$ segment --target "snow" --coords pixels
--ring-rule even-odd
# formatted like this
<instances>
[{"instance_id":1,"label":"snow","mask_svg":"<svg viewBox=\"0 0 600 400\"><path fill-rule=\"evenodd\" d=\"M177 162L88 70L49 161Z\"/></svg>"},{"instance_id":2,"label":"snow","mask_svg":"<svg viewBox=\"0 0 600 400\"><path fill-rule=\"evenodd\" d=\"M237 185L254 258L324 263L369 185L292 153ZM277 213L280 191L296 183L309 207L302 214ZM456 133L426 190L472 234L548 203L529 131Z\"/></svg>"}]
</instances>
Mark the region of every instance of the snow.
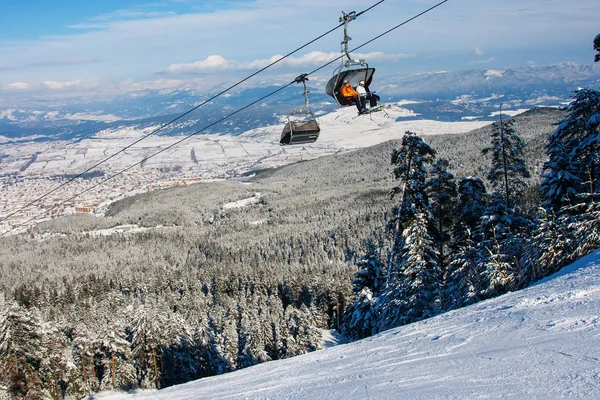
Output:
<instances>
[{"instance_id":1,"label":"snow","mask_svg":"<svg viewBox=\"0 0 600 400\"><path fill-rule=\"evenodd\" d=\"M337 345L341 343L342 341L342 337L336 330L330 329L332 330L327 330L323 329L322 332L321 347L325 349L325 348L329 348Z\"/></svg>"},{"instance_id":2,"label":"snow","mask_svg":"<svg viewBox=\"0 0 600 400\"><path fill-rule=\"evenodd\" d=\"M513 116L523 113L529 110L528 108L520 108L522 109L512 110L505 110L493 112L488 115L491 117L497 116L502 114L506 115Z\"/></svg>"},{"instance_id":3,"label":"snow","mask_svg":"<svg viewBox=\"0 0 600 400\"><path fill-rule=\"evenodd\" d=\"M492 77L502 77L504 73L504 71L502 70L487 70L484 75L488 79Z\"/></svg>"},{"instance_id":4,"label":"snow","mask_svg":"<svg viewBox=\"0 0 600 400\"><path fill-rule=\"evenodd\" d=\"M255 204L259 202L261 195L261 193L255 193L254 196L236 201L227 203L223 205L223 209L226 210L226 209L239 208L246 207L252 204Z\"/></svg>"},{"instance_id":5,"label":"snow","mask_svg":"<svg viewBox=\"0 0 600 400\"><path fill-rule=\"evenodd\" d=\"M249 368L156 391L140 391L133 393L101 393L92 397L99 400L222 399L453 399L533 399L600 398L600 349L598 345L600 334L600 250L583 258L552 276L522 291L511 293L433 318L390 330L357 342L335 346L301 356L262 364Z\"/></svg>"}]
</instances>

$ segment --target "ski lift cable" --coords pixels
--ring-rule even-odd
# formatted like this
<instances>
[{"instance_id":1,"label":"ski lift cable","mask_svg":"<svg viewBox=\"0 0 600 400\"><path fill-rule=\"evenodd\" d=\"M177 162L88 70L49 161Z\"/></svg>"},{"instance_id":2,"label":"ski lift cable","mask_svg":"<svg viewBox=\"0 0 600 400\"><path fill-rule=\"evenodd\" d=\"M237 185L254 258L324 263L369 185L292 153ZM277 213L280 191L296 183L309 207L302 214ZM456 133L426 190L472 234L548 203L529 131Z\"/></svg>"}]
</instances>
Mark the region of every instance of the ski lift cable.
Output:
<instances>
[{"instance_id":1,"label":"ski lift cable","mask_svg":"<svg viewBox=\"0 0 600 400\"><path fill-rule=\"evenodd\" d=\"M262 97L242 107L198 130L185 136L179 140L141 160L115 173L84 190L79 192L63 201L19 224L17 226L24 226L33 221L39 218L72 200L79 197L84 194L107 182L154 157L178 145L184 141L222 122L236 114L283 90L297 82L293 81ZM14 227L0 234L0 237L4 236L16 228Z\"/></svg>"},{"instance_id":2,"label":"ski lift cable","mask_svg":"<svg viewBox=\"0 0 600 400\"><path fill-rule=\"evenodd\" d=\"M297 83L295 78L293 81L273 91L250 103L236 110L214 122L192 133L185 136L181 139L141 160L117 172L86 189L74 195L60 203L40 213L26 221L0 234L1 238L19 226L23 226L35 220L51 211L109 181L148 160L178 145L184 141L226 120L236 114ZM450 0L444 0L439 3L403 22L377 36L358 46L351 51L359 49L379 38L387 34L430 11ZM337 61L345 55L341 55L308 73L302 75L308 76L313 74ZM0 220L0 222L15 214L13 213L8 216ZM49 193L41 197L37 201L47 196Z\"/></svg>"},{"instance_id":3,"label":"ski lift cable","mask_svg":"<svg viewBox=\"0 0 600 400\"><path fill-rule=\"evenodd\" d=\"M350 52L353 52L392 32L393 31L420 17L436 8L449 1L450 0L443 0L435 5L406 20L399 24L378 35L358 46L350 50ZM313 74L319 71L341 59L347 55L342 54L331 60L325 64L304 75L308 76Z\"/></svg>"},{"instance_id":4,"label":"ski lift cable","mask_svg":"<svg viewBox=\"0 0 600 400\"><path fill-rule=\"evenodd\" d=\"M39 196L16 210L1 218L0 222L4 221L27 208L33 205L51 194L68 185L77 179L132 147L137 144L167 127L201 107L219 97L285 59L326 36L344 25L342 22L335 27L313 39L262 68L223 90L182 114L165 123L147 134L142 136L138 139L111 155L103 159L71 178ZM358 14L357 16L366 12L384 2L386 0L381 0Z\"/></svg>"}]
</instances>

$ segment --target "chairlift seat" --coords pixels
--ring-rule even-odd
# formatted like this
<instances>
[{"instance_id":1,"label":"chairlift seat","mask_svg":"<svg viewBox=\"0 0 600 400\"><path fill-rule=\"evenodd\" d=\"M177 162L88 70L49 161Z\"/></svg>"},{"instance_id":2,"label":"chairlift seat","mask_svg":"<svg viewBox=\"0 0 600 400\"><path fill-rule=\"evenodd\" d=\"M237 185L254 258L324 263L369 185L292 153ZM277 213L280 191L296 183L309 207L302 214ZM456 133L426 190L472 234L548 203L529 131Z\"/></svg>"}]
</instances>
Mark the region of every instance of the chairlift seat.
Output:
<instances>
[{"instance_id":1,"label":"chairlift seat","mask_svg":"<svg viewBox=\"0 0 600 400\"><path fill-rule=\"evenodd\" d=\"M328 82L326 86L326 93L335 99L340 106L347 106L355 104L340 94L340 91L344 81L350 82L353 87L357 87L362 79L365 81L365 87L368 88L372 82L375 68L360 68L356 69L343 70L334 75Z\"/></svg>"},{"instance_id":2,"label":"chairlift seat","mask_svg":"<svg viewBox=\"0 0 600 400\"><path fill-rule=\"evenodd\" d=\"M315 119L311 119L304 121L289 121L284 127L281 136L280 145L289 145L313 143L319 138L320 127Z\"/></svg>"}]
</instances>

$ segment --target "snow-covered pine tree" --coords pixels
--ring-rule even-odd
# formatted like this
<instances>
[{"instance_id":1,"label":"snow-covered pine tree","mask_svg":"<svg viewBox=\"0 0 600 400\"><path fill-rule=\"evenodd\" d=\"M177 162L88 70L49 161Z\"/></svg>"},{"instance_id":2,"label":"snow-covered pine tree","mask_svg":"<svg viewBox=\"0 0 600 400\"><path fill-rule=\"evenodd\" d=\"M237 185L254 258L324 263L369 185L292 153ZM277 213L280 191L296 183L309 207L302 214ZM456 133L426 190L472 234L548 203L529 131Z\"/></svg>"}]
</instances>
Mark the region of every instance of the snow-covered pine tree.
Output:
<instances>
[{"instance_id":1,"label":"snow-covered pine tree","mask_svg":"<svg viewBox=\"0 0 600 400\"><path fill-rule=\"evenodd\" d=\"M73 359L79 370L78 378L78 382L70 382L75 387L74 390L75 393L83 392L83 394L88 394L99 390L99 383L95 373L94 360L97 337L96 333L87 328L83 323L78 323L73 330L72 353Z\"/></svg>"},{"instance_id":2,"label":"snow-covered pine tree","mask_svg":"<svg viewBox=\"0 0 600 400\"><path fill-rule=\"evenodd\" d=\"M518 262L521 258L524 240L522 235L530 225L519 213L517 193L526 186L525 178L529 178L530 174L525 163L523 156L524 142L518 135L513 127L513 120L501 120L493 124L491 146L483 149L482 154L491 154L491 166L487 177L494 189L492 200L480 222L479 231L482 235L483 254L490 283L490 290L488 295L497 295L517 287L520 281L518 274L519 268Z\"/></svg>"},{"instance_id":3,"label":"snow-covered pine tree","mask_svg":"<svg viewBox=\"0 0 600 400\"><path fill-rule=\"evenodd\" d=\"M167 318L168 314L157 306L154 301L147 299L145 304L140 304L135 311L131 329L133 354L138 371L138 380L142 388L152 388L157 389L161 387L161 381L163 369L163 346L167 344L167 340L165 337L165 329L168 325Z\"/></svg>"},{"instance_id":4,"label":"snow-covered pine tree","mask_svg":"<svg viewBox=\"0 0 600 400\"><path fill-rule=\"evenodd\" d=\"M436 315L441 311L440 298L440 291L442 278L439 266L439 255L436 249L436 243L431 234L434 222L430 213L420 211L406 228L403 233L405 244L403 251L403 275L397 282L403 284L395 289L399 291L399 296L402 300L401 305L402 323L409 323Z\"/></svg>"},{"instance_id":5,"label":"snow-covered pine tree","mask_svg":"<svg viewBox=\"0 0 600 400\"><path fill-rule=\"evenodd\" d=\"M501 193L494 193L491 198L491 202L481 219L478 229L481 238L482 254L491 288L485 296L495 296L518 287L520 282L519 272L521 267L518 262L522 259L525 239L531 224L516 211L508 207L504 202L505 198Z\"/></svg>"},{"instance_id":6,"label":"snow-covered pine tree","mask_svg":"<svg viewBox=\"0 0 600 400\"><path fill-rule=\"evenodd\" d=\"M579 205L578 208L583 209L573 217L569 219L570 223L568 229L573 238L575 238L576 257L580 257L588 254L600 247L600 202L593 199L597 196L593 194L588 194L583 196L585 198L591 198L591 200L586 200L586 204Z\"/></svg>"},{"instance_id":7,"label":"snow-covered pine tree","mask_svg":"<svg viewBox=\"0 0 600 400\"><path fill-rule=\"evenodd\" d=\"M437 235L432 215L429 209L429 200L427 192L427 165L433 162L436 152L413 132L406 132L403 138L401 148L392 151L392 164L395 165L394 174L403 183L392 190L394 194L401 193L400 205L394 208L395 219L387 223L394 227L394 241L389 259L387 281L383 294L377 299L378 317L377 325L379 331L433 315L439 310L439 292L441 280L439 268L439 257L433 237Z\"/></svg>"},{"instance_id":8,"label":"snow-covered pine tree","mask_svg":"<svg viewBox=\"0 0 600 400\"><path fill-rule=\"evenodd\" d=\"M40 379L45 392L49 394L51 398L57 399L66 397L70 382L70 378L78 372L70 357L70 342L60 329L52 323L46 323L42 325L42 338L43 342L42 346L44 353L41 358L41 362L39 370Z\"/></svg>"},{"instance_id":9,"label":"snow-covered pine tree","mask_svg":"<svg viewBox=\"0 0 600 400\"><path fill-rule=\"evenodd\" d=\"M454 175L448 171L449 163L447 160L441 159L435 162L430 173L431 177L427 183L431 214L436 224L438 237L434 238L437 243L437 251L439 255L439 267L445 282L450 255L448 250L450 245L452 229L455 223L455 212L457 196L458 192Z\"/></svg>"},{"instance_id":10,"label":"snow-covered pine tree","mask_svg":"<svg viewBox=\"0 0 600 400\"><path fill-rule=\"evenodd\" d=\"M236 363L238 369L248 367L263 362L271 360L265 349L265 336L263 332L263 323L259 314L262 310L259 308L260 300L256 293L249 298L243 295L238 298L238 353Z\"/></svg>"},{"instance_id":11,"label":"snow-covered pine tree","mask_svg":"<svg viewBox=\"0 0 600 400\"><path fill-rule=\"evenodd\" d=\"M557 133L558 130L550 137L546 146L546 154L548 158L543 167L544 172L541 177L540 192L544 201L543 205L547 209L554 212L559 212L562 208L576 203L576 197L580 190L582 181L576 174L576 165L571 162L572 143L563 140Z\"/></svg>"},{"instance_id":12,"label":"snow-covered pine tree","mask_svg":"<svg viewBox=\"0 0 600 400\"><path fill-rule=\"evenodd\" d=\"M195 342L192 330L188 325L186 320L179 314L173 313L169 322L170 326L169 340L169 344L163 347L163 356L164 370L162 378L165 386L169 386L186 382L200 377L199 373L200 369L196 355L198 350Z\"/></svg>"},{"instance_id":13,"label":"snow-covered pine tree","mask_svg":"<svg viewBox=\"0 0 600 400\"><path fill-rule=\"evenodd\" d=\"M392 195L400 195L400 200L398 206L394 207L392 211L394 218L388 222L388 226L393 232L393 241L388 262L387 278L388 282L393 279L402 258L402 250L404 246L402 231L405 223L413 218L418 213L429 208L429 201L426 189L427 170L425 165L433 163L436 152L418 136L413 132L407 131L403 137L401 147L392 151L391 158L391 164L395 166L393 172L396 179L400 180L400 184L392 189Z\"/></svg>"},{"instance_id":14,"label":"snow-covered pine tree","mask_svg":"<svg viewBox=\"0 0 600 400\"><path fill-rule=\"evenodd\" d=\"M482 243L482 235L479 229L481 219L489 205L490 197L483 182L480 178L464 177L459 180L458 187L458 200L456 210L455 224L453 228L454 239L452 257L443 294L443 307L447 310L455 309L478 301L482 298L482 294L487 287L483 266Z\"/></svg>"},{"instance_id":15,"label":"snow-covered pine tree","mask_svg":"<svg viewBox=\"0 0 600 400\"><path fill-rule=\"evenodd\" d=\"M15 398L42 398L46 397L43 392L42 383L40 379L39 372L44 352L42 344L43 338L42 328L35 315L15 302L3 305L0 311L0 366L0 382L11 394Z\"/></svg>"},{"instance_id":16,"label":"snow-covered pine tree","mask_svg":"<svg viewBox=\"0 0 600 400\"><path fill-rule=\"evenodd\" d=\"M449 268L448 276L443 295L443 306L445 310L453 310L476 302L482 299L482 294L487 286L483 270L483 259L479 244L472 240L467 228L465 235L461 240L456 248L451 262Z\"/></svg>"},{"instance_id":17,"label":"snow-covered pine tree","mask_svg":"<svg viewBox=\"0 0 600 400\"><path fill-rule=\"evenodd\" d=\"M524 142L516 132L514 128L512 119L496 121L492 126L493 130L491 137L491 146L485 148L481 151L484 155L491 154L491 167L487 177L495 191L503 194L505 204L509 207L515 206L514 195L526 186L524 178L529 178L530 174L528 170L523 156Z\"/></svg>"},{"instance_id":18,"label":"snow-covered pine tree","mask_svg":"<svg viewBox=\"0 0 600 400\"><path fill-rule=\"evenodd\" d=\"M545 164L540 189L544 198L546 206L560 212L574 209L569 207L585 201L583 197L577 196L582 193L598 193L597 181L600 170L600 148L599 142L600 110L600 92L585 88L573 91L572 101L569 106L567 117L559 123L557 128L550 138L546 150L549 159ZM586 200L592 200L587 195Z\"/></svg>"},{"instance_id":19,"label":"snow-covered pine tree","mask_svg":"<svg viewBox=\"0 0 600 400\"><path fill-rule=\"evenodd\" d=\"M358 270L355 274L352 282L353 286L353 293L357 294L363 290L366 286L377 297L383 288L385 280L384 275L384 270L385 266L381 259L380 249L373 241L369 240L366 245L366 253L356 264Z\"/></svg>"},{"instance_id":20,"label":"snow-covered pine tree","mask_svg":"<svg viewBox=\"0 0 600 400\"><path fill-rule=\"evenodd\" d=\"M373 322L376 300L384 286L385 281L384 274L384 270L385 266L381 260L378 248L372 241L368 241L366 253L356 264L359 269L355 274L353 282L352 280L354 301L345 311L342 320L340 330L345 337L351 340L356 340L373 335Z\"/></svg>"},{"instance_id":21,"label":"snow-covered pine tree","mask_svg":"<svg viewBox=\"0 0 600 400\"><path fill-rule=\"evenodd\" d=\"M216 374L221 374L235 370L238 351L238 344L239 342L237 328L237 314L231 309L224 309L221 307L217 307L208 315L209 338L208 357L211 365Z\"/></svg>"},{"instance_id":22,"label":"snow-covered pine tree","mask_svg":"<svg viewBox=\"0 0 600 400\"><path fill-rule=\"evenodd\" d=\"M456 207L456 214L455 225L453 229L453 233L456 245L460 246L464 240L477 243L479 239L476 235L476 229L479 225L480 220L488 206L489 202L489 197L484 183L480 178L468 177L464 177L459 180L458 189L458 203Z\"/></svg>"},{"instance_id":23,"label":"snow-covered pine tree","mask_svg":"<svg viewBox=\"0 0 600 400\"><path fill-rule=\"evenodd\" d=\"M598 34L595 38L593 42L595 52L596 50L597 52L594 59L595 62L599 62L600 60L600 34Z\"/></svg>"},{"instance_id":24,"label":"snow-covered pine tree","mask_svg":"<svg viewBox=\"0 0 600 400\"><path fill-rule=\"evenodd\" d=\"M309 309L303 304L298 308L291 306L287 307L284 314L285 328L281 331L284 333L282 342L283 346L283 358L291 357L313 351L318 349L320 343L321 335L317 326L311 317Z\"/></svg>"},{"instance_id":25,"label":"snow-covered pine tree","mask_svg":"<svg viewBox=\"0 0 600 400\"><path fill-rule=\"evenodd\" d=\"M526 243L526 250L523 255L521 263L523 270L521 274L527 283L534 282L558 270L576 258L576 244L573 236L569 229L570 222L572 219L569 214L563 214L559 217L553 212L540 207L537 217L534 222L535 226L530 238Z\"/></svg>"}]
</instances>

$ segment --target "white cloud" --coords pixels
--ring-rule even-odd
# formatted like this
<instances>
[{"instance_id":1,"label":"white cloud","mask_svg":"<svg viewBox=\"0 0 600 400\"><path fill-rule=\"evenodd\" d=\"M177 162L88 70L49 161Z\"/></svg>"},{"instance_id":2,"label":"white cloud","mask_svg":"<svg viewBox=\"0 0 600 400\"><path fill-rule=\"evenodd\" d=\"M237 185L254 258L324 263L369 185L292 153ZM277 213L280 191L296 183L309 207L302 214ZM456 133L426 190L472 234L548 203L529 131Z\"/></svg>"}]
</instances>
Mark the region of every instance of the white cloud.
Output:
<instances>
[{"instance_id":1,"label":"white cloud","mask_svg":"<svg viewBox=\"0 0 600 400\"><path fill-rule=\"evenodd\" d=\"M483 65L492 63L495 61L495 57L491 57L483 60L469 62L468 64L473 65Z\"/></svg>"},{"instance_id":2,"label":"white cloud","mask_svg":"<svg viewBox=\"0 0 600 400\"><path fill-rule=\"evenodd\" d=\"M368 5L362 0L307 0L301 4L310 11L310 18L298 18L297 2L287 0L226 1L199 7L196 1L178 9L169 1L142 3L128 10L113 10L94 18L72 21L70 34L48 30L39 38L13 36L10 40L0 40L0 73L4 82L70 82L76 79L114 84L130 77L139 82L154 80L156 71L168 74L194 74L198 76L225 71L230 75L240 71L255 71L275 61L274 54L285 54L335 26L341 10L362 12ZM527 3L528 10L523 11L522 0L506 0L502 7L493 7L479 0L465 0L450 6L443 6L361 48L366 54L352 53L353 58L363 58L371 65L412 57L398 52L418 54L421 62L426 57L444 52L431 68L420 63L404 62L397 69L407 70L429 68L451 70L465 66L476 55L482 59L496 56L498 67L511 61L511 54L518 50L539 49L541 43L550 47L538 54L527 54L527 59L543 64L547 54L564 54L563 58L573 62L574 54L588 56L574 44L589 43L597 32L597 17L600 7L597 0L578 0L576 6L563 0L532 0ZM366 13L351 24L349 33L353 38L349 48L360 45L428 7L434 1L408 0L404 2L385 2ZM295 75L338 58L342 29L338 30L305 47L306 54L297 54L279 63L275 67ZM498 51L506 48L506 42L515 44L505 54ZM50 84L61 89L66 86Z\"/></svg>"},{"instance_id":3,"label":"white cloud","mask_svg":"<svg viewBox=\"0 0 600 400\"><path fill-rule=\"evenodd\" d=\"M22 82L14 82L3 86L3 89L16 90L20 90L27 89L29 86L29 84Z\"/></svg>"},{"instance_id":4,"label":"white cloud","mask_svg":"<svg viewBox=\"0 0 600 400\"><path fill-rule=\"evenodd\" d=\"M158 89L167 89L176 87L181 85L185 82L177 79L158 79L160 80L148 81L136 82L132 80L127 80L124 84L125 87L130 90Z\"/></svg>"},{"instance_id":5,"label":"white cloud","mask_svg":"<svg viewBox=\"0 0 600 400\"><path fill-rule=\"evenodd\" d=\"M172 73L176 74L179 73L206 73L218 71L234 69L234 65L219 55L210 55L204 60L188 63L172 64L159 72Z\"/></svg>"},{"instance_id":6,"label":"white cloud","mask_svg":"<svg viewBox=\"0 0 600 400\"><path fill-rule=\"evenodd\" d=\"M62 89L70 87L77 86L81 83L78 79L73 81L62 82L52 81L44 81L43 83L47 88L54 89Z\"/></svg>"},{"instance_id":7,"label":"white cloud","mask_svg":"<svg viewBox=\"0 0 600 400\"><path fill-rule=\"evenodd\" d=\"M265 67L281 59L282 55L275 55L265 59L257 59L253 61L245 62L240 62L230 61L219 55L211 55L204 60L188 63L172 64L158 72L173 74L182 73L212 73L218 71L254 71ZM340 53L313 51L298 57L291 56L284 59L275 64L273 68L283 68L316 67L327 63L340 57ZM375 61L396 61L400 59L413 57L412 55L404 54L388 54L381 52L373 52L364 54L358 53L350 55L355 59L363 59L368 62Z\"/></svg>"}]
</instances>

